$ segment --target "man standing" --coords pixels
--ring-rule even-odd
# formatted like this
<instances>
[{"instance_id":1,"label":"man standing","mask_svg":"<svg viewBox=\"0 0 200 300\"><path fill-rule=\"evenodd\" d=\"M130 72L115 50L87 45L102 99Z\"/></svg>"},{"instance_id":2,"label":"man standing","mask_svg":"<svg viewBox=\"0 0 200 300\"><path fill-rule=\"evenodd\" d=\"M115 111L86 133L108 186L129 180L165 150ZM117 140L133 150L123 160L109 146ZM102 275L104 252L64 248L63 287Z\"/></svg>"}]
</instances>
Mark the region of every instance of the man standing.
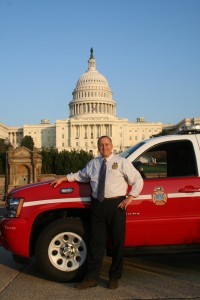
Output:
<instances>
[{"instance_id":1,"label":"man standing","mask_svg":"<svg viewBox=\"0 0 200 300\"><path fill-rule=\"evenodd\" d=\"M121 277L122 273L124 249L126 212L126 207L131 203L133 199L139 195L143 187L143 180L139 172L133 166L131 162L126 159L112 153L113 147L111 138L107 136L103 136L98 139L98 150L102 156L92 159L83 170L68 175L52 182L51 184L54 188L64 181L69 181L90 182L92 190L91 217L91 232L88 255L88 268L87 273L82 281L74 286L78 289L83 289L97 286L97 281L99 276L104 254L107 238L109 236L112 243L112 263L110 267L108 289L114 289L118 287L118 281ZM131 185L130 194L126 197L128 185Z\"/></svg>"}]
</instances>

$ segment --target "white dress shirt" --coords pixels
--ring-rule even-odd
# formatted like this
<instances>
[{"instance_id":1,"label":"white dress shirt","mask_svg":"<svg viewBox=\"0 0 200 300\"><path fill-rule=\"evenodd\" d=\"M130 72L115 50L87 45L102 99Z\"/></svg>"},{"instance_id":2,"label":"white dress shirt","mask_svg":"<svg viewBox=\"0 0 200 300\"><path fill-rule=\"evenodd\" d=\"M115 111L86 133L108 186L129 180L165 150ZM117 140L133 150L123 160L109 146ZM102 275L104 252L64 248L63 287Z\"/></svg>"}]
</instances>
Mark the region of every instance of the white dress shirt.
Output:
<instances>
[{"instance_id":1,"label":"white dress shirt","mask_svg":"<svg viewBox=\"0 0 200 300\"><path fill-rule=\"evenodd\" d=\"M105 193L105 198L109 198L121 196L125 196L127 193L128 184L132 187L129 194L135 197L137 197L141 191L143 187L143 180L139 172L135 168L130 161L126 159L112 153L106 160L107 170L106 170ZM91 160L84 169L75 173L68 174L67 178L69 182L75 181L82 182L90 182L92 190L92 196L97 199L97 190L98 186L99 174L101 166L103 159L104 158L100 156Z\"/></svg>"}]
</instances>

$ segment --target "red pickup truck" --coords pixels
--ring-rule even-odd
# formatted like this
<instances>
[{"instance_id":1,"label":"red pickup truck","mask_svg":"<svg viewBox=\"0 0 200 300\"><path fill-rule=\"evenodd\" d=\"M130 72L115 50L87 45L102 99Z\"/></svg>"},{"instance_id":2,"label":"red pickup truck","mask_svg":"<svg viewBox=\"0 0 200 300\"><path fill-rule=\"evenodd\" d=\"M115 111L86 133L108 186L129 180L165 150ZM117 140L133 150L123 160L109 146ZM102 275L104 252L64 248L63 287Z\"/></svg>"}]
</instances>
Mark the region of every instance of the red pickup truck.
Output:
<instances>
[{"instance_id":1,"label":"red pickup truck","mask_svg":"<svg viewBox=\"0 0 200 300\"><path fill-rule=\"evenodd\" d=\"M142 141L120 155L130 160L141 173L144 179L144 186L140 196L129 205L126 212L126 234L125 247L137 249L152 247L167 247L196 245L200 244L200 133L191 130L186 134L177 134L157 137ZM9 194L5 206L4 216L0 222L0 241L4 248L12 252L14 257L21 257L28 258L35 256L39 268L46 277L52 280L60 282L66 282L78 280L83 274L85 270L87 254L88 226L90 214L91 188L89 184L74 182L65 182L53 190L49 181L30 185L12 190Z\"/></svg>"}]
</instances>

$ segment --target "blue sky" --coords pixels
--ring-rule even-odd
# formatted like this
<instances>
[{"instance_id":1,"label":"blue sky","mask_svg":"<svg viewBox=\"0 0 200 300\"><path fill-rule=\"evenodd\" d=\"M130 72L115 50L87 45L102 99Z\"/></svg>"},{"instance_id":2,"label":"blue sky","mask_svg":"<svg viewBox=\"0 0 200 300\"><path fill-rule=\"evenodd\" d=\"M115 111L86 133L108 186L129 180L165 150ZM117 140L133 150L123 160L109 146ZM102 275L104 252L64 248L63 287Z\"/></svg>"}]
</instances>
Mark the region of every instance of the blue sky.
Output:
<instances>
[{"instance_id":1,"label":"blue sky","mask_svg":"<svg viewBox=\"0 0 200 300\"><path fill-rule=\"evenodd\" d=\"M126 118L131 122L135 122L137 117L144 117L147 122L160 122L168 124L175 124L185 118L200 117L200 0L194 0L72 0L0 0L0 123L10 126L21 126L25 124L39 124L42 118L49 119L52 124L59 119L67 119L69 115L68 105L77 81L86 70L91 47L93 47L97 70L106 77L113 94L113 98L117 104L117 117Z\"/></svg>"}]
</instances>

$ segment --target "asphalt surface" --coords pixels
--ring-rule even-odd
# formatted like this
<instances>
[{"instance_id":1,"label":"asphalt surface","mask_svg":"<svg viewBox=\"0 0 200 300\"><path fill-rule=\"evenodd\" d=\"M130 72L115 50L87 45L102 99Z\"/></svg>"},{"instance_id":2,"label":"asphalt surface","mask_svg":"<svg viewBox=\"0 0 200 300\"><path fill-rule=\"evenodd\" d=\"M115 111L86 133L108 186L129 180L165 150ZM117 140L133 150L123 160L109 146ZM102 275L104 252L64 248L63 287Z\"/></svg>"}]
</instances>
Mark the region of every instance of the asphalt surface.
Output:
<instances>
[{"instance_id":1,"label":"asphalt surface","mask_svg":"<svg viewBox=\"0 0 200 300\"><path fill-rule=\"evenodd\" d=\"M34 258L28 264L24 265L18 264L13 261L11 253L0 247L0 300L27 300L31 299L36 300L41 300L45 299L54 300L70 299L93 300L97 299L106 300L118 299L129 300L139 299L148 300L148 299L155 300L161 299L174 300L181 300L186 299L195 300L200 299L200 251L196 251L189 253L153 254L155 255L146 254L140 255L133 254L125 257L123 277L120 281L119 289L114 290L108 290L107 287L109 266L111 262L111 258L106 256L104 260L99 281L97 287L79 291L74 288L74 283L58 283L46 280L38 271ZM2 215L2 206L4 202L0 204L0 215Z\"/></svg>"},{"instance_id":2,"label":"asphalt surface","mask_svg":"<svg viewBox=\"0 0 200 300\"><path fill-rule=\"evenodd\" d=\"M102 268L99 284L97 287L80 291L75 289L73 283L67 284L62 284L46 280L42 277L37 268L34 259L30 261L27 265L20 265L13 262L11 254L0 247L0 300L37 299L37 300L48 299L83 299L91 300L100 299L104 300L121 299L151 299L155 300L160 299L176 300L185 299L195 300L200 299L200 253L188 254L179 254L127 257L125 259L123 278L121 279L119 288L115 290L107 290L108 273L110 262L110 257L105 257Z\"/></svg>"}]
</instances>

